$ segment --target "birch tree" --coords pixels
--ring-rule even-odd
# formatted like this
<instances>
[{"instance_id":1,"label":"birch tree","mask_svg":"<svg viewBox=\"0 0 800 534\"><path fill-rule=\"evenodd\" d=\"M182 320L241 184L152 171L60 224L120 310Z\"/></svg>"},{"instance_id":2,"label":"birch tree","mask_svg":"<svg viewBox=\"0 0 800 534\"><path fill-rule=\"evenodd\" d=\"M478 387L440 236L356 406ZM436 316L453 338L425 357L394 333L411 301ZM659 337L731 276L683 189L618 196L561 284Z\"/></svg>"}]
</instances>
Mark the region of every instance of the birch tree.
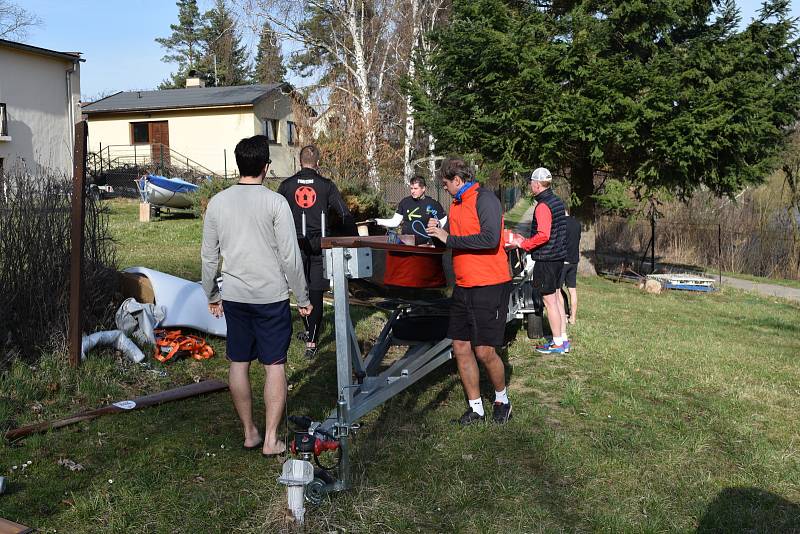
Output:
<instances>
[{"instance_id":1,"label":"birch tree","mask_svg":"<svg viewBox=\"0 0 800 534\"><path fill-rule=\"evenodd\" d=\"M331 91L340 92L355 105L362 133L362 146L369 182L376 190L381 186L377 161L378 139L378 104L383 93L385 77L390 66L388 60L392 40L396 37L393 31L393 0L243 0L243 9L250 17L254 27L260 29L267 21L282 40L294 41L300 45L309 65L314 64L345 80L331 86Z\"/></svg>"},{"instance_id":2,"label":"birch tree","mask_svg":"<svg viewBox=\"0 0 800 534\"><path fill-rule=\"evenodd\" d=\"M423 68L427 68L427 60L433 50L433 43L430 39L430 35L441 21L445 10L445 0L408 0L408 4L403 9L408 15L408 25L411 29L411 37L409 46L404 59L408 79L414 81L416 74L417 63ZM415 172L415 164L413 150L415 144L416 130L415 111L411 95L407 94L405 98L404 172L404 180L408 185ZM430 176L435 175L434 163L435 139L430 132L427 136L427 148Z\"/></svg>"}]
</instances>

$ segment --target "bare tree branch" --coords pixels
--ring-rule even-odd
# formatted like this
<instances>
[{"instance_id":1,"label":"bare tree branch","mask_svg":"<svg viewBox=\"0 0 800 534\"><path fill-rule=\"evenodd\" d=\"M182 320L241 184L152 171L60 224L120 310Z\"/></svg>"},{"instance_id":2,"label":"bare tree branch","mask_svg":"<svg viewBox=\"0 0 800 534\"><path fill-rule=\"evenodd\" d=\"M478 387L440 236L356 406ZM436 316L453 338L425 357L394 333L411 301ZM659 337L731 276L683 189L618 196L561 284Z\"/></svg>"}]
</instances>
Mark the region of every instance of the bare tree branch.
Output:
<instances>
[{"instance_id":1,"label":"bare tree branch","mask_svg":"<svg viewBox=\"0 0 800 534\"><path fill-rule=\"evenodd\" d=\"M42 25L42 20L36 15L13 3L8 0L0 0L0 38L7 39L14 38L20 40L27 38L30 29Z\"/></svg>"}]
</instances>

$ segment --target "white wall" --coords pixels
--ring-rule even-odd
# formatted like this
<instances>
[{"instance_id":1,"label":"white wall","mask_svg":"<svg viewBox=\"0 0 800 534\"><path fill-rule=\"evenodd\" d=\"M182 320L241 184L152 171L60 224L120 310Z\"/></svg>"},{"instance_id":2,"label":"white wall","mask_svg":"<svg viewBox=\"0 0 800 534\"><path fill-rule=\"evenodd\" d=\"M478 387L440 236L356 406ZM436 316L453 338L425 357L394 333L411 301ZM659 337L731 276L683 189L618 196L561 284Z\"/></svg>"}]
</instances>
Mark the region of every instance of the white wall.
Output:
<instances>
[{"instance_id":1,"label":"white wall","mask_svg":"<svg viewBox=\"0 0 800 534\"><path fill-rule=\"evenodd\" d=\"M112 146L112 154L133 154L131 143L131 122L168 121L169 145L172 150L190 159L189 165L198 164L216 173L222 174L226 168L229 174L236 170L233 151L237 142L242 138L254 135L252 107L232 107L143 113L105 114L89 114L88 122L90 151L97 151L102 147ZM137 153L147 155L151 152L149 145L145 143L136 145Z\"/></svg>"},{"instance_id":2,"label":"white wall","mask_svg":"<svg viewBox=\"0 0 800 534\"><path fill-rule=\"evenodd\" d=\"M0 102L5 103L7 108L8 132L11 141L0 141L0 158L4 159L6 171L22 157L26 163L33 163L71 175L72 169L74 123L79 120L80 76L79 64L71 61L0 46ZM73 68L77 69L71 76L71 94L67 94L67 71Z\"/></svg>"},{"instance_id":3,"label":"white wall","mask_svg":"<svg viewBox=\"0 0 800 534\"><path fill-rule=\"evenodd\" d=\"M170 148L197 163L220 175L227 169L229 175L237 172L234 151L236 144L243 138L263 133L262 118L279 119L278 142L270 147L271 166L270 175L274 172L276 177L286 177L295 173L298 167L297 158L300 147L287 145L287 120L292 120L292 110L289 96L278 93L265 98L254 106L196 109L109 114L103 113L89 115L89 146L91 151L98 151L101 146L117 145L112 150L132 152L130 132L130 123L144 121L168 121L169 139ZM137 145L137 153L149 154L149 145Z\"/></svg>"}]
</instances>

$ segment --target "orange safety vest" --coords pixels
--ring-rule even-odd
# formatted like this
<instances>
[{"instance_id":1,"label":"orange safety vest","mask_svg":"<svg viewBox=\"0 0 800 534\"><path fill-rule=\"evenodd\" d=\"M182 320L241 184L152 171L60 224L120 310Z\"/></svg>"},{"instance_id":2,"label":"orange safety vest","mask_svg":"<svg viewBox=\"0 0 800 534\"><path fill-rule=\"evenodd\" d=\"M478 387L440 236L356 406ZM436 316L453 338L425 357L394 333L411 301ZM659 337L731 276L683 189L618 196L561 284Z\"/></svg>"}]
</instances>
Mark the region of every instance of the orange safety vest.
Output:
<instances>
[{"instance_id":1,"label":"orange safety vest","mask_svg":"<svg viewBox=\"0 0 800 534\"><path fill-rule=\"evenodd\" d=\"M456 281L456 285L463 287L487 286L500 284L511 280L508 259L504 246L504 240L502 236L494 248L481 250L453 249L453 268ZM481 230L477 209L477 202L479 195L494 195L490 191L481 189L480 185L476 185L464 192L459 203L454 200L451 206L448 219L449 233L454 236L465 236L478 234ZM500 228L503 229L503 221L501 216Z\"/></svg>"}]
</instances>

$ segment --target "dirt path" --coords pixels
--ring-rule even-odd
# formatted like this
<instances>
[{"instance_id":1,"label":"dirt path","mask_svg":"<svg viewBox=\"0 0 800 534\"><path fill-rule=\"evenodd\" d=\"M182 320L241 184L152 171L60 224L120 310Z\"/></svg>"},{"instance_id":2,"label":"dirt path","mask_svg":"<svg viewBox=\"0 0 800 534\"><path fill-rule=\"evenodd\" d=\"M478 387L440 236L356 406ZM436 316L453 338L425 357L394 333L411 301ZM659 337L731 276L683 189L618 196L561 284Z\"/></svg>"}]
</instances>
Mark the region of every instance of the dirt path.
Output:
<instances>
[{"instance_id":1,"label":"dirt path","mask_svg":"<svg viewBox=\"0 0 800 534\"><path fill-rule=\"evenodd\" d=\"M722 281L723 286L727 286L760 294L766 296L781 297L796 302L800 302L800 289L773 284L769 284L734 278L723 276ZM718 280L718 275L714 275L709 273L708 276Z\"/></svg>"}]
</instances>

